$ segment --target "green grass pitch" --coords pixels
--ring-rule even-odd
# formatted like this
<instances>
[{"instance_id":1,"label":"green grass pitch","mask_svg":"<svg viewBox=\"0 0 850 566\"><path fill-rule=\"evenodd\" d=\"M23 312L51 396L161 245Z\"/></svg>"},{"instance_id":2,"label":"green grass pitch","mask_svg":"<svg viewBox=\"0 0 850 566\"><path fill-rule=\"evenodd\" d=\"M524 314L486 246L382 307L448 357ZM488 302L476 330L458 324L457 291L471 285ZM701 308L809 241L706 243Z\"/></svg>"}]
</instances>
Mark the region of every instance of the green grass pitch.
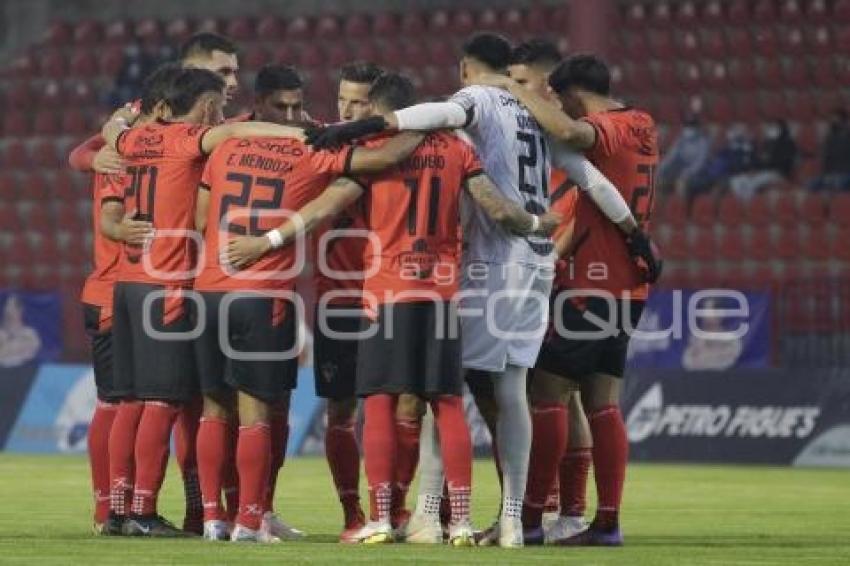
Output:
<instances>
[{"instance_id":1,"label":"green grass pitch","mask_svg":"<svg viewBox=\"0 0 850 566\"><path fill-rule=\"evenodd\" d=\"M179 541L107 539L90 536L90 503L87 462L80 456L24 456L0 454L0 563L17 564L216 564L387 563L507 564L570 563L586 565L609 564L850 564L850 472L839 470L809 470L750 467L635 465L630 468L623 521L627 547L619 549L528 548L516 551L491 548L460 549L397 544L377 547L345 546L334 543L340 524L340 514L324 459L307 458L288 460L282 474L277 503L283 518L310 534L308 541L270 546L254 546L204 542L200 540ZM474 517L477 526L487 526L497 509L497 487L491 462L478 461L475 468ZM162 513L175 520L182 518L182 488L172 466L162 497Z\"/></svg>"}]
</instances>

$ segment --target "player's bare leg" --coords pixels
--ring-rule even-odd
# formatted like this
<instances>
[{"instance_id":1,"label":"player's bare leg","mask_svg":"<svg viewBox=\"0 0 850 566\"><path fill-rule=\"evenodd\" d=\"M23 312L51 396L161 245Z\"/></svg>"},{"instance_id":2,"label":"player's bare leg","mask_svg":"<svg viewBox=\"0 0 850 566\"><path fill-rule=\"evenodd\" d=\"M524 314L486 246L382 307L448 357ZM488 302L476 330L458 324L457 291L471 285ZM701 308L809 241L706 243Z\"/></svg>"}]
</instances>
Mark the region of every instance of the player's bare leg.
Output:
<instances>
[{"instance_id":1,"label":"player's bare leg","mask_svg":"<svg viewBox=\"0 0 850 566\"><path fill-rule=\"evenodd\" d=\"M270 409L268 404L240 390L237 394L237 403L240 425L236 453L236 460L239 478L239 510L230 540L236 542L254 542L271 543L280 542L280 539L265 532L261 529L270 475L272 437L269 422Z\"/></svg>"},{"instance_id":2,"label":"player's bare leg","mask_svg":"<svg viewBox=\"0 0 850 566\"><path fill-rule=\"evenodd\" d=\"M628 455L628 442L625 427L619 406L622 379L614 376L602 374L594 374L583 379L581 385L582 401L586 409L593 440L592 454L598 501L597 511L594 519L587 530L562 542L568 545L618 546L623 544L623 538L619 526L619 511L621 503Z\"/></svg>"},{"instance_id":3,"label":"player's bare leg","mask_svg":"<svg viewBox=\"0 0 850 566\"><path fill-rule=\"evenodd\" d=\"M406 508L406 499L410 484L414 478L419 459L422 418L426 410L426 404L414 395L402 394L398 399L395 417L396 437L398 445L395 482L393 486L391 515L394 529L403 529L409 518L410 513Z\"/></svg>"},{"instance_id":4,"label":"player's bare leg","mask_svg":"<svg viewBox=\"0 0 850 566\"><path fill-rule=\"evenodd\" d=\"M205 395L203 402L203 413L199 429L197 445L199 474L204 514L204 538L210 540L228 540L231 532L221 497L225 479L225 470L234 457L229 435L234 415L235 398L232 391L219 396Z\"/></svg>"},{"instance_id":5,"label":"player's bare leg","mask_svg":"<svg viewBox=\"0 0 850 566\"><path fill-rule=\"evenodd\" d=\"M290 540L302 538L306 535L301 531L292 527L280 519L274 510L274 500L278 476L280 470L284 464L289 434L289 425L288 421L291 392L287 392L284 398L270 407L269 421L271 429L272 456L270 470L270 475L265 504L266 509L263 518L262 528L270 534L284 540Z\"/></svg>"},{"instance_id":6,"label":"player's bare leg","mask_svg":"<svg viewBox=\"0 0 850 566\"><path fill-rule=\"evenodd\" d=\"M327 403L327 426L325 438L326 455L333 479L344 512L344 529L340 536L340 542L356 542L354 537L365 524L365 517L360 504L359 487L360 456L355 433L355 424L357 409L357 402L355 398L341 400L329 399Z\"/></svg>"}]
</instances>

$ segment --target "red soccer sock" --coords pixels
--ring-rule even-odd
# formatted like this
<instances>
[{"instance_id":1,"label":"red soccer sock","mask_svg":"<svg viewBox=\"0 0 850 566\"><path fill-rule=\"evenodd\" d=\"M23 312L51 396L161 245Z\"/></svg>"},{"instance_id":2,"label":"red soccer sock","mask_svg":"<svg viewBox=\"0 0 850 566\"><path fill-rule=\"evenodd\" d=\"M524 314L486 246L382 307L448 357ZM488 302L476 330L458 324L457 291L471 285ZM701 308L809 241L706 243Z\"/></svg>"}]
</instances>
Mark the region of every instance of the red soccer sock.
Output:
<instances>
[{"instance_id":1,"label":"red soccer sock","mask_svg":"<svg viewBox=\"0 0 850 566\"><path fill-rule=\"evenodd\" d=\"M271 432L268 423L257 423L252 426L240 426L236 454L236 460L239 479L239 510L236 522L250 529L258 530L260 526L265 508L265 501L268 485L271 461Z\"/></svg>"},{"instance_id":2,"label":"red soccer sock","mask_svg":"<svg viewBox=\"0 0 850 566\"><path fill-rule=\"evenodd\" d=\"M419 444L421 428L421 419L400 418L396 417L395 425L397 444L397 458L395 480L392 490L392 514L394 523L398 522L401 514L406 508L406 497L411 483L415 475L419 457Z\"/></svg>"},{"instance_id":3,"label":"red soccer sock","mask_svg":"<svg viewBox=\"0 0 850 566\"><path fill-rule=\"evenodd\" d=\"M197 442L197 453L199 476L203 505L203 521L216 520L226 520L226 515L221 498L225 468L228 460L232 458L231 449L228 436L228 420L212 417L202 417L200 424Z\"/></svg>"},{"instance_id":4,"label":"red soccer sock","mask_svg":"<svg viewBox=\"0 0 850 566\"><path fill-rule=\"evenodd\" d=\"M226 514L228 522L234 522L238 513L239 499L239 481L236 462L236 453L238 437L238 426L229 422L227 429L227 445L228 447L224 470L224 476L223 492L225 497L226 509Z\"/></svg>"},{"instance_id":5,"label":"red soccer sock","mask_svg":"<svg viewBox=\"0 0 850 566\"><path fill-rule=\"evenodd\" d=\"M265 503L266 510L274 512L274 499L277 481L279 472L283 466L287 447L289 434L288 413L277 412L273 412L270 419L271 433L271 460L270 475Z\"/></svg>"},{"instance_id":6,"label":"red soccer sock","mask_svg":"<svg viewBox=\"0 0 850 566\"><path fill-rule=\"evenodd\" d=\"M183 406L175 422L173 430L174 434L175 456L181 471L184 486L185 508L185 523L199 522L203 514L203 506L198 473L197 448L197 439L202 409L202 400L199 398Z\"/></svg>"},{"instance_id":7,"label":"red soccer sock","mask_svg":"<svg viewBox=\"0 0 850 566\"><path fill-rule=\"evenodd\" d=\"M468 426L465 419L462 398L458 396L443 396L430 402L439 433L451 511L451 520L454 523L469 521L472 477L472 444Z\"/></svg>"},{"instance_id":8,"label":"red soccer sock","mask_svg":"<svg viewBox=\"0 0 850 566\"><path fill-rule=\"evenodd\" d=\"M363 432L364 461L370 496L370 520L375 521L391 521L392 486L395 477L398 448L394 415L397 397L387 394L376 394L366 398L364 404L365 420Z\"/></svg>"},{"instance_id":9,"label":"red soccer sock","mask_svg":"<svg viewBox=\"0 0 850 566\"><path fill-rule=\"evenodd\" d=\"M533 437L529 461L529 466L522 521L525 528L539 528L542 523L542 514L551 488L557 476L559 464L563 456L567 438L567 409L563 403L538 403L534 405L531 412L533 431Z\"/></svg>"},{"instance_id":10,"label":"red soccer sock","mask_svg":"<svg viewBox=\"0 0 850 566\"><path fill-rule=\"evenodd\" d=\"M135 450L136 474L132 509L132 513L138 515L157 514L157 499L165 474L169 451L169 442L172 428L180 409L179 406L161 402L147 401L144 407L137 434Z\"/></svg>"},{"instance_id":11,"label":"red soccer sock","mask_svg":"<svg viewBox=\"0 0 850 566\"><path fill-rule=\"evenodd\" d=\"M359 493L360 458L353 420L337 421L328 421L325 439L325 446L326 456L337 492L343 507L346 529L355 526L362 520L363 513L360 506Z\"/></svg>"},{"instance_id":12,"label":"red soccer sock","mask_svg":"<svg viewBox=\"0 0 850 566\"><path fill-rule=\"evenodd\" d=\"M598 500L597 514L594 521L602 530L618 527L618 516L621 503L629 447L625 427L619 407L614 405L609 405L596 410L588 416L594 444L592 453Z\"/></svg>"},{"instance_id":13,"label":"red soccer sock","mask_svg":"<svg viewBox=\"0 0 850 566\"><path fill-rule=\"evenodd\" d=\"M125 401L120 403L111 427L108 443L109 464L110 510L114 514L123 516L129 514L133 496L133 487L135 476L135 445L138 427L144 407L143 403L139 401Z\"/></svg>"},{"instance_id":14,"label":"red soccer sock","mask_svg":"<svg viewBox=\"0 0 850 566\"><path fill-rule=\"evenodd\" d=\"M118 409L118 405L98 400L88 431L87 444L90 466L95 507L94 512L94 523L104 523L108 518L110 506L109 453L108 449L109 445L110 430Z\"/></svg>"},{"instance_id":15,"label":"red soccer sock","mask_svg":"<svg viewBox=\"0 0 850 566\"><path fill-rule=\"evenodd\" d=\"M559 474L560 484L560 515L574 517L583 517L586 509L586 487L588 475L592 459L592 450L588 448L578 448L572 449L568 448L561 461Z\"/></svg>"}]
</instances>

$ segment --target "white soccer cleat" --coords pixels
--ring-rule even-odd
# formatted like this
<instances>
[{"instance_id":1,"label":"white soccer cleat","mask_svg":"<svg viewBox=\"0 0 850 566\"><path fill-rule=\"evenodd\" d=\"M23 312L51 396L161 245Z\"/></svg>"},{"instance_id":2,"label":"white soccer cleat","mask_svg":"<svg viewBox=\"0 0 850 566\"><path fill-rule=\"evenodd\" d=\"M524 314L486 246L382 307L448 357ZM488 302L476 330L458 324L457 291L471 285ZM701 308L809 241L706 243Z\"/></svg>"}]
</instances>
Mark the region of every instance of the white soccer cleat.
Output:
<instances>
[{"instance_id":1,"label":"white soccer cleat","mask_svg":"<svg viewBox=\"0 0 850 566\"><path fill-rule=\"evenodd\" d=\"M394 542L393 530L389 521L370 521L357 533L356 537L358 541L364 544L386 544Z\"/></svg>"},{"instance_id":2,"label":"white soccer cleat","mask_svg":"<svg viewBox=\"0 0 850 566\"><path fill-rule=\"evenodd\" d=\"M261 529L270 535L278 538L282 540L296 540L304 538L307 535L302 531L287 524L283 521L274 513L266 511L263 516L261 525Z\"/></svg>"},{"instance_id":3,"label":"white soccer cleat","mask_svg":"<svg viewBox=\"0 0 850 566\"><path fill-rule=\"evenodd\" d=\"M498 545L502 548L520 548L524 547L523 525L520 518L513 518L501 517L499 523L498 534Z\"/></svg>"},{"instance_id":4,"label":"white soccer cleat","mask_svg":"<svg viewBox=\"0 0 850 566\"><path fill-rule=\"evenodd\" d=\"M468 520L460 523L450 525L449 530L449 545L459 547L471 547L475 546L475 541L473 529Z\"/></svg>"},{"instance_id":5,"label":"white soccer cleat","mask_svg":"<svg viewBox=\"0 0 850 566\"><path fill-rule=\"evenodd\" d=\"M431 515L414 513L407 523L403 539L406 542L416 544L442 544L443 540L443 533L441 524L438 515Z\"/></svg>"},{"instance_id":6,"label":"white soccer cleat","mask_svg":"<svg viewBox=\"0 0 850 566\"><path fill-rule=\"evenodd\" d=\"M230 540L230 525L228 522L220 520L210 520L204 521L203 528L203 539L211 541L225 541Z\"/></svg>"},{"instance_id":7,"label":"white soccer cleat","mask_svg":"<svg viewBox=\"0 0 850 566\"><path fill-rule=\"evenodd\" d=\"M277 537L273 536L261 529L253 530L237 523L236 524L231 534L231 541L239 543L250 543L273 544L279 543L282 541Z\"/></svg>"},{"instance_id":8,"label":"white soccer cleat","mask_svg":"<svg viewBox=\"0 0 850 566\"><path fill-rule=\"evenodd\" d=\"M560 516L560 512L544 512L542 518L542 526L544 530L546 530L556 523Z\"/></svg>"},{"instance_id":9,"label":"white soccer cleat","mask_svg":"<svg viewBox=\"0 0 850 566\"><path fill-rule=\"evenodd\" d=\"M499 521L495 520L489 527L482 531L476 533L477 546L497 546L499 538Z\"/></svg>"},{"instance_id":10,"label":"white soccer cleat","mask_svg":"<svg viewBox=\"0 0 850 566\"><path fill-rule=\"evenodd\" d=\"M574 517L560 516L544 530L545 540L545 544L556 544L560 541L570 538L586 530L588 526L583 517Z\"/></svg>"}]
</instances>

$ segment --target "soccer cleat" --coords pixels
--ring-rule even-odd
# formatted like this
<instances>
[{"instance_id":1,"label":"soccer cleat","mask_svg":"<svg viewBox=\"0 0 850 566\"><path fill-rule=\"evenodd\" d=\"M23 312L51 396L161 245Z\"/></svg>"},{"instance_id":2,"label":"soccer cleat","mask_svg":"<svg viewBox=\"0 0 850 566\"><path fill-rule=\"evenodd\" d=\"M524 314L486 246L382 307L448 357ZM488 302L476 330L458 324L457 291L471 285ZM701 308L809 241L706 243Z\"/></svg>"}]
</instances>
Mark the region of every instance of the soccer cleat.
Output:
<instances>
[{"instance_id":1,"label":"soccer cleat","mask_svg":"<svg viewBox=\"0 0 850 566\"><path fill-rule=\"evenodd\" d=\"M356 537L358 541L364 544L385 544L394 542L393 530L391 524L386 521L369 521L358 533Z\"/></svg>"},{"instance_id":2,"label":"soccer cleat","mask_svg":"<svg viewBox=\"0 0 850 566\"><path fill-rule=\"evenodd\" d=\"M406 525L402 539L406 542L416 544L442 544L443 540L443 531L438 515L430 515L414 513Z\"/></svg>"},{"instance_id":3,"label":"soccer cleat","mask_svg":"<svg viewBox=\"0 0 850 566\"><path fill-rule=\"evenodd\" d=\"M451 524L449 528L449 545L457 547L472 547L476 545L473 530L471 524L467 521L456 524Z\"/></svg>"},{"instance_id":4,"label":"soccer cleat","mask_svg":"<svg viewBox=\"0 0 850 566\"><path fill-rule=\"evenodd\" d=\"M339 537L339 542L345 544L353 544L361 541L356 537L365 525L365 518L362 511L358 507L357 514L347 518L345 526Z\"/></svg>"},{"instance_id":5,"label":"soccer cleat","mask_svg":"<svg viewBox=\"0 0 850 566\"><path fill-rule=\"evenodd\" d=\"M202 517L185 517L183 523L183 530L188 533L195 536L204 536L204 523Z\"/></svg>"},{"instance_id":6,"label":"soccer cleat","mask_svg":"<svg viewBox=\"0 0 850 566\"><path fill-rule=\"evenodd\" d=\"M393 534L396 542L403 542L405 538L407 530L407 526L412 516L411 512L405 508L396 513L392 518L391 523L393 526Z\"/></svg>"},{"instance_id":7,"label":"soccer cleat","mask_svg":"<svg viewBox=\"0 0 850 566\"><path fill-rule=\"evenodd\" d=\"M226 541L230 540L230 526L226 521L218 520L209 520L203 522L203 539L211 541Z\"/></svg>"},{"instance_id":8,"label":"soccer cleat","mask_svg":"<svg viewBox=\"0 0 850 566\"><path fill-rule=\"evenodd\" d=\"M523 542L525 546L536 546L543 545L545 541L545 533L543 527L530 528L524 528L523 533Z\"/></svg>"},{"instance_id":9,"label":"soccer cleat","mask_svg":"<svg viewBox=\"0 0 850 566\"><path fill-rule=\"evenodd\" d=\"M106 524L105 522L103 523L94 522L92 526L92 533L96 536L102 536L104 535L104 531Z\"/></svg>"},{"instance_id":10,"label":"soccer cleat","mask_svg":"<svg viewBox=\"0 0 850 566\"><path fill-rule=\"evenodd\" d=\"M276 544L281 542L281 539L259 529L255 530L236 523L230 537L231 542L240 543Z\"/></svg>"},{"instance_id":11,"label":"soccer cleat","mask_svg":"<svg viewBox=\"0 0 850 566\"><path fill-rule=\"evenodd\" d=\"M111 511L101 531L98 534L102 536L124 536L123 527L127 519L125 515L118 515L112 512Z\"/></svg>"},{"instance_id":12,"label":"soccer cleat","mask_svg":"<svg viewBox=\"0 0 850 566\"><path fill-rule=\"evenodd\" d=\"M556 520L548 524L548 526L544 524L545 540L545 544L558 544L562 541L578 534L586 530L588 526L583 517L579 517L559 516Z\"/></svg>"},{"instance_id":13,"label":"soccer cleat","mask_svg":"<svg viewBox=\"0 0 850 566\"><path fill-rule=\"evenodd\" d=\"M154 515L132 515L128 517L123 526L123 534L127 536L140 536L158 538L185 538L193 536L178 528L161 516L153 514Z\"/></svg>"},{"instance_id":14,"label":"soccer cleat","mask_svg":"<svg viewBox=\"0 0 850 566\"><path fill-rule=\"evenodd\" d=\"M478 546L494 546L498 545L499 533L499 521L497 520L487 528L482 531L475 532L475 540Z\"/></svg>"},{"instance_id":15,"label":"soccer cleat","mask_svg":"<svg viewBox=\"0 0 850 566\"><path fill-rule=\"evenodd\" d=\"M610 529L603 529L592 524L584 530L570 537L558 541L557 544L564 546L622 546L624 542L623 536L618 526Z\"/></svg>"},{"instance_id":16,"label":"soccer cleat","mask_svg":"<svg viewBox=\"0 0 850 566\"><path fill-rule=\"evenodd\" d=\"M307 535L302 531L287 524L283 521L273 512L268 511L264 513L261 525L261 529L271 535L283 540L296 540L304 538Z\"/></svg>"},{"instance_id":17,"label":"soccer cleat","mask_svg":"<svg viewBox=\"0 0 850 566\"><path fill-rule=\"evenodd\" d=\"M521 519L517 517L511 518L501 517L499 523L498 545L502 548L522 548L524 544L523 529Z\"/></svg>"}]
</instances>

